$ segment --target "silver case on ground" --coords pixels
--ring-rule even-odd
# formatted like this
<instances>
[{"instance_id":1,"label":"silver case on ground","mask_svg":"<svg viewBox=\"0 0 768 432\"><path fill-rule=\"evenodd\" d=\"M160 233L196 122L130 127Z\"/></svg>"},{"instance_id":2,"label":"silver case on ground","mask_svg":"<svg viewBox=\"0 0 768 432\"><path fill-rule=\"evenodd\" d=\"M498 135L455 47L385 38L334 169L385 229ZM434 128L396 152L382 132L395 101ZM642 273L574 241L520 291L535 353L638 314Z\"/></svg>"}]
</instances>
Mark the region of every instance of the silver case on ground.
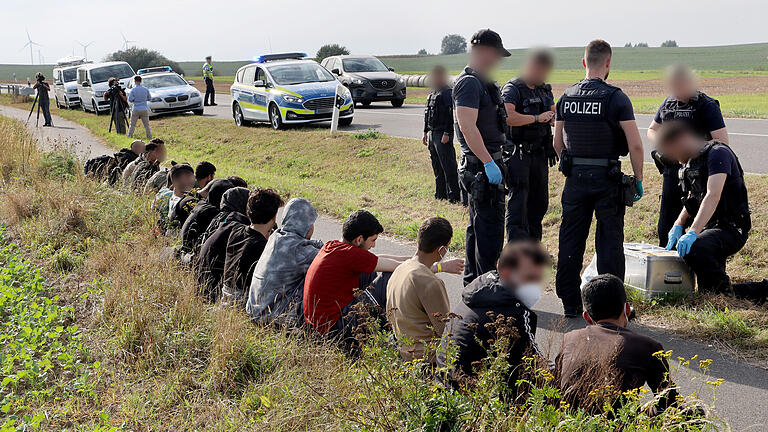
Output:
<instances>
[{"instance_id":1,"label":"silver case on ground","mask_svg":"<svg viewBox=\"0 0 768 432\"><path fill-rule=\"evenodd\" d=\"M666 295L687 295L694 292L695 282L695 275L683 259L679 257L675 251L668 251L658 246L642 243L624 243L625 267L625 284L641 293L643 297L648 298Z\"/></svg>"}]
</instances>

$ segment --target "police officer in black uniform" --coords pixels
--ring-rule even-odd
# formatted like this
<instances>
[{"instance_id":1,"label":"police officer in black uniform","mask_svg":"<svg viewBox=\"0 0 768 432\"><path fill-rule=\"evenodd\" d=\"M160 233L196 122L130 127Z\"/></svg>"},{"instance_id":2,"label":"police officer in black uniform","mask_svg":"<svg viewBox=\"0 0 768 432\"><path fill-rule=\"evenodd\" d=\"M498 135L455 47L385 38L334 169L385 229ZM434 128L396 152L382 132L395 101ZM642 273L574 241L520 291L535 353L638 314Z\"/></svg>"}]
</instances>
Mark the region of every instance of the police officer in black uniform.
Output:
<instances>
[{"instance_id":1,"label":"police officer in black uniform","mask_svg":"<svg viewBox=\"0 0 768 432\"><path fill-rule=\"evenodd\" d=\"M684 165L679 175L684 197L684 206L669 234L668 249L676 248L679 256L683 257L696 274L699 290L720 293L733 293L730 280L725 270L726 259L740 250L746 243L751 226L751 222L747 191L743 176L743 170L734 152L728 145L715 141L706 141L687 122L672 121L663 123L657 134L658 149L667 157ZM684 226L690 225L688 232L684 234Z\"/></svg>"},{"instance_id":2,"label":"police officer in black uniform","mask_svg":"<svg viewBox=\"0 0 768 432\"><path fill-rule=\"evenodd\" d=\"M580 276L587 239L594 212L597 222L595 240L598 273L611 273L623 280L625 271L623 255L623 234L625 206L642 198L643 148L630 100L620 89L605 82L609 72L612 52L610 45L603 40L594 40L586 47L583 64L586 68L586 79L568 88L557 103L554 147L561 159L560 169L566 177L562 198L562 221L560 227L556 290L563 303L565 315L569 317L581 316L583 309L580 294ZM619 157L629 153L634 177L622 175Z\"/></svg>"},{"instance_id":3,"label":"police officer in black uniform","mask_svg":"<svg viewBox=\"0 0 768 432\"><path fill-rule=\"evenodd\" d=\"M664 122L675 120L687 122L689 126L706 140L715 140L725 144L729 143L726 127L720 110L718 101L697 90L695 74L687 65L678 64L668 67L666 75L666 79L670 94L661 104L647 132L648 138L655 142L658 130ZM652 155L655 163L663 177L662 194L660 204L660 211L657 229L661 247L668 246L668 234L682 209L683 193L679 183L678 173L681 167L679 163L663 156L658 150L653 150Z\"/></svg>"},{"instance_id":4,"label":"police officer in black uniform","mask_svg":"<svg viewBox=\"0 0 768 432\"><path fill-rule=\"evenodd\" d=\"M458 181L458 172L455 150L453 142L453 106L452 91L448 84L448 77L445 67L437 64L430 73L430 82L433 90L428 96L425 110L424 133L421 142L429 148L431 162L435 178L435 198L456 203L460 200L460 193Z\"/></svg>"},{"instance_id":5,"label":"police officer in black uniform","mask_svg":"<svg viewBox=\"0 0 768 432\"><path fill-rule=\"evenodd\" d=\"M548 170L557 163L557 155L554 150L551 124L554 124L554 99L550 85L545 83L554 63L551 53L545 50L535 50L529 56L524 66L521 76L510 81L502 88L502 97L506 108L508 131L504 154L504 160L508 175L506 184L508 188L507 208L505 221L507 241L511 241L532 238L539 241L542 239L542 221L548 207Z\"/></svg>"},{"instance_id":6,"label":"police officer in black uniform","mask_svg":"<svg viewBox=\"0 0 768 432\"><path fill-rule=\"evenodd\" d=\"M501 58L511 55L503 46L499 34L489 29L482 29L473 35L470 42L469 64L457 78L453 90L456 135L461 147L462 157L459 171L461 187L467 191L469 202L469 220L466 233L466 263L464 275L464 285L469 284L477 277L495 268L504 240L504 200L505 194L502 171L502 147L505 142L506 114L498 85L490 79L489 73L499 64Z\"/></svg>"}]
</instances>

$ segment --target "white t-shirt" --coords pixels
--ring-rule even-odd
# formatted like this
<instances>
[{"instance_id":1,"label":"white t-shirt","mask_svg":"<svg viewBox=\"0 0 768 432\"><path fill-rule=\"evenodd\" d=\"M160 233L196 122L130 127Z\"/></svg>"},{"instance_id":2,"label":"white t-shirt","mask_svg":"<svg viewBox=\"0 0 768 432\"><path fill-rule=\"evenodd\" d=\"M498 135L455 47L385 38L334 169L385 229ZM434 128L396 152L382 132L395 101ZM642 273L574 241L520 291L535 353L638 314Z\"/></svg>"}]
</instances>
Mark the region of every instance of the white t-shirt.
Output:
<instances>
[{"instance_id":1,"label":"white t-shirt","mask_svg":"<svg viewBox=\"0 0 768 432\"><path fill-rule=\"evenodd\" d=\"M175 209L176 205L180 202L183 197L184 196L177 196L174 194L172 194L169 200L168 215L169 220L172 217L174 209Z\"/></svg>"}]
</instances>

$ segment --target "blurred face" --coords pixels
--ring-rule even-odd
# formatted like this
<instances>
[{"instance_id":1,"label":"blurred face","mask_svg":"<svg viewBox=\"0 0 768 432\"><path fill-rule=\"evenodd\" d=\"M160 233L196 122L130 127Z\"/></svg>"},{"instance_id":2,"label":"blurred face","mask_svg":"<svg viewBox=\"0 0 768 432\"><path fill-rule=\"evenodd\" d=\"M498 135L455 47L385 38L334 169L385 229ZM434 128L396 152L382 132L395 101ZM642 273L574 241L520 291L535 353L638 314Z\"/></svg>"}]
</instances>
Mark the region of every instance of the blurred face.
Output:
<instances>
[{"instance_id":1,"label":"blurred face","mask_svg":"<svg viewBox=\"0 0 768 432\"><path fill-rule=\"evenodd\" d=\"M431 86L432 84L433 89L441 89L447 85L447 74L442 71L437 72L432 72L430 76Z\"/></svg>"},{"instance_id":2,"label":"blurred face","mask_svg":"<svg viewBox=\"0 0 768 432\"><path fill-rule=\"evenodd\" d=\"M475 70L480 73L485 73L495 68L499 63L502 57L496 48L482 45L477 45L472 47L470 53L472 65Z\"/></svg>"},{"instance_id":3,"label":"blurred face","mask_svg":"<svg viewBox=\"0 0 768 432\"><path fill-rule=\"evenodd\" d=\"M153 150L147 153L147 159L152 162L159 163L163 162L166 158L166 150L164 145L162 145Z\"/></svg>"},{"instance_id":4,"label":"blurred face","mask_svg":"<svg viewBox=\"0 0 768 432\"><path fill-rule=\"evenodd\" d=\"M176 178L172 181L173 187L175 193L179 194L187 192L193 188L195 184L195 178L193 173L188 172L184 172L176 176Z\"/></svg>"},{"instance_id":5,"label":"blurred face","mask_svg":"<svg viewBox=\"0 0 768 432\"><path fill-rule=\"evenodd\" d=\"M501 277L509 287L517 287L526 284L539 284L543 281L545 273L544 266L535 264L530 258L523 256L518 264L517 268L511 269L502 269Z\"/></svg>"},{"instance_id":6,"label":"blurred face","mask_svg":"<svg viewBox=\"0 0 768 432\"><path fill-rule=\"evenodd\" d=\"M378 234L374 235L364 239L362 235L361 235L354 239L352 243L357 247L367 251L375 247L377 238L378 238Z\"/></svg>"},{"instance_id":7,"label":"blurred face","mask_svg":"<svg viewBox=\"0 0 768 432\"><path fill-rule=\"evenodd\" d=\"M678 100L686 101L692 96L696 93L696 85L695 81L691 78L679 78L675 79L669 79L667 82L667 86L670 94Z\"/></svg>"},{"instance_id":8,"label":"blurred face","mask_svg":"<svg viewBox=\"0 0 768 432\"><path fill-rule=\"evenodd\" d=\"M526 64L524 69L524 73L525 79L528 84L539 85L544 84L547 80L551 70L549 66L529 60Z\"/></svg>"},{"instance_id":9,"label":"blurred face","mask_svg":"<svg viewBox=\"0 0 768 432\"><path fill-rule=\"evenodd\" d=\"M675 160L681 163L686 163L693 155L697 154L703 142L697 137L691 134L685 134L673 141L662 144L659 149L664 156L670 159Z\"/></svg>"}]
</instances>

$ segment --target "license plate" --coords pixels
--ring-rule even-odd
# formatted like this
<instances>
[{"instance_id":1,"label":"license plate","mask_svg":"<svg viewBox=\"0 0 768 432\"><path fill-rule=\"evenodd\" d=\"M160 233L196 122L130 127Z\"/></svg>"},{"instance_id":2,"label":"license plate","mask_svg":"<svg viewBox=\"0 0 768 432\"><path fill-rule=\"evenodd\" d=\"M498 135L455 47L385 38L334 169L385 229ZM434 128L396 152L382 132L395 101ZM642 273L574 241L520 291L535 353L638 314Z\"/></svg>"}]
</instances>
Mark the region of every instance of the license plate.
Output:
<instances>
[{"instance_id":1,"label":"license plate","mask_svg":"<svg viewBox=\"0 0 768 432\"><path fill-rule=\"evenodd\" d=\"M173 108L182 106L186 103L182 102L178 102L174 103L171 103L170 102L169 107Z\"/></svg>"},{"instance_id":2,"label":"license plate","mask_svg":"<svg viewBox=\"0 0 768 432\"><path fill-rule=\"evenodd\" d=\"M330 113L332 112L332 108L322 108L317 110L316 109L316 114L325 114Z\"/></svg>"},{"instance_id":3,"label":"license plate","mask_svg":"<svg viewBox=\"0 0 768 432\"><path fill-rule=\"evenodd\" d=\"M395 94L391 91L379 91L381 92L377 92L377 96L380 97L394 96L393 95Z\"/></svg>"}]
</instances>

